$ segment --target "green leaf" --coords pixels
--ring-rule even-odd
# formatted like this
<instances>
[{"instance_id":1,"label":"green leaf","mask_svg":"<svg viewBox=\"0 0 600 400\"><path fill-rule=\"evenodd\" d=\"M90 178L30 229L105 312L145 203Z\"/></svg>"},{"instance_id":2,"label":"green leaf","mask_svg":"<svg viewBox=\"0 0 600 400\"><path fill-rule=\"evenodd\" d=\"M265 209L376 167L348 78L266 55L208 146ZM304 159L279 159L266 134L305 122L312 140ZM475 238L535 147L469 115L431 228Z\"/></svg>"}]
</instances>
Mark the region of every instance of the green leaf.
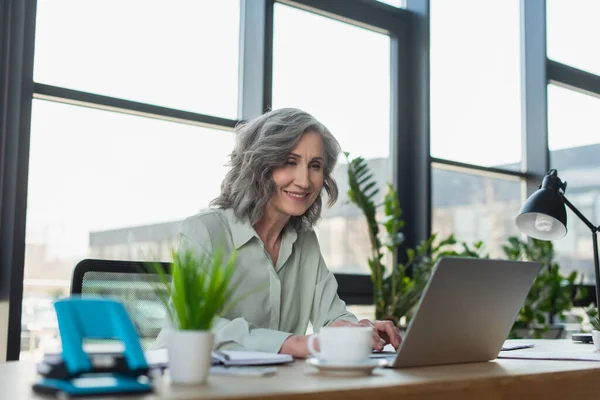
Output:
<instances>
[{"instance_id":1,"label":"green leaf","mask_svg":"<svg viewBox=\"0 0 600 400\"><path fill-rule=\"evenodd\" d=\"M148 263L147 266L159 276L159 283L153 287L167 311L167 315L175 328L182 330L209 330L217 317L221 315L228 302L233 301L232 282L236 267L237 252L233 251L226 260L223 248L217 247L212 255L206 252L199 256L188 250L180 252L172 251L171 283L159 264L155 263Z\"/></svg>"}]
</instances>

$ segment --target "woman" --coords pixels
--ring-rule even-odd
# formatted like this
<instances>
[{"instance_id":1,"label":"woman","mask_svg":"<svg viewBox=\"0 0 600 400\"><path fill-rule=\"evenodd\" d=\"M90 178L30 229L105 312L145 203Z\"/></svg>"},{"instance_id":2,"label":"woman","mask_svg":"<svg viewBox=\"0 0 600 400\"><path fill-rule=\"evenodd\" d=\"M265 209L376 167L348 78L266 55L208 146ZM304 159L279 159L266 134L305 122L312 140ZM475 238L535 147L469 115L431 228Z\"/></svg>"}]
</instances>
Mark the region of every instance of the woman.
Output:
<instances>
[{"instance_id":1,"label":"woman","mask_svg":"<svg viewBox=\"0 0 600 400\"><path fill-rule=\"evenodd\" d=\"M360 321L345 308L345 303L337 296L337 284L333 275L325 265L313 227L320 218L322 203L322 188L327 192L330 206L336 201L338 193L336 184L331 175L340 151L340 146L329 130L309 114L300 110L288 108L269 112L238 127L236 144L230 159L231 168L222 183L220 196L211 203L212 208L187 219L182 227L180 248L201 252L211 252L214 246L225 246L225 257L233 250L238 251L236 275L243 283L241 291L259 288L217 322L214 328L216 347L220 349L241 349L292 354L295 358L308 356L306 329L310 321L316 331L325 326L363 325L373 327L373 348L380 351L388 342L397 348L401 340L397 330L390 321ZM161 331L155 347L164 344L165 334Z\"/></svg>"}]
</instances>

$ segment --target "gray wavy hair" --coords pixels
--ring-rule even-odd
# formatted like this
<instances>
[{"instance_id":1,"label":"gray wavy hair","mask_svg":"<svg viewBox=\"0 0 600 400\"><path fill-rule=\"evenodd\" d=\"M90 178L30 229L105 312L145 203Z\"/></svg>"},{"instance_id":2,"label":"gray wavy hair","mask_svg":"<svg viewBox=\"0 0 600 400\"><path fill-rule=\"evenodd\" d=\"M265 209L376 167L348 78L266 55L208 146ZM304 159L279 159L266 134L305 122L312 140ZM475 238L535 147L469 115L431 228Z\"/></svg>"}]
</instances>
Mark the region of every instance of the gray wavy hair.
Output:
<instances>
[{"instance_id":1,"label":"gray wavy hair","mask_svg":"<svg viewBox=\"0 0 600 400\"><path fill-rule=\"evenodd\" d=\"M231 167L221 185L221 194L211 202L211 206L222 208L232 208L237 218L241 220L247 217L252 225L256 224L262 217L264 209L276 189L272 177L272 171L276 168L284 165L290 153L304 134L313 130L321 135L324 149L324 188L328 195L328 205L332 206L338 198L337 184L331 175L341 150L338 142L329 130L309 113L293 108L284 108L271 111L236 127L236 142L228 164ZM322 207L322 194L320 194L312 205L302 216L292 216L289 223L297 230L311 230L320 218Z\"/></svg>"}]
</instances>

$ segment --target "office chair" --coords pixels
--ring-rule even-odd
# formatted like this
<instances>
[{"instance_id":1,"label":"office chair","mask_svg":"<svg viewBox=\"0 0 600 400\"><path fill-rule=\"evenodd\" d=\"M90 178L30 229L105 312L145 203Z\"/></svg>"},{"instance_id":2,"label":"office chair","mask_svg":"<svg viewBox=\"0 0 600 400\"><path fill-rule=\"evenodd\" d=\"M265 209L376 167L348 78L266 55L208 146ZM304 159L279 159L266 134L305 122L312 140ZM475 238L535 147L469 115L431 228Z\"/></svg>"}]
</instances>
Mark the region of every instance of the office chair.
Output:
<instances>
[{"instance_id":1,"label":"office chair","mask_svg":"<svg viewBox=\"0 0 600 400\"><path fill-rule=\"evenodd\" d=\"M119 261L96 259L84 259L77 264L74 270L71 285L71 295L92 296L99 296L117 298L123 302L140 336L144 350L148 349L164 325L166 317L166 312L162 303L154 291L159 281L159 276L142 261ZM160 265L170 280L170 263L162 262Z\"/></svg>"}]
</instances>

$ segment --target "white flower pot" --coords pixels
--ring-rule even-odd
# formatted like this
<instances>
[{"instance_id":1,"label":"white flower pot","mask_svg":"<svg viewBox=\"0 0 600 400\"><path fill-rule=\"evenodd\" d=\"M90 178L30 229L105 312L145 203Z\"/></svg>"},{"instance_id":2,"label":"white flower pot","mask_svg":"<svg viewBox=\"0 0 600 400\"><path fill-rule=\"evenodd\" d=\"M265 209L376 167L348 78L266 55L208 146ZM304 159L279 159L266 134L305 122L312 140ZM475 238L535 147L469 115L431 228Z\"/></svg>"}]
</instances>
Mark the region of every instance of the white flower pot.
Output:
<instances>
[{"instance_id":1,"label":"white flower pot","mask_svg":"<svg viewBox=\"0 0 600 400\"><path fill-rule=\"evenodd\" d=\"M199 385L205 383L210 369L212 357L212 348L214 341L214 336L212 332L208 331L178 330L173 330L169 332L167 340L167 348L169 360L169 370L171 382L180 384Z\"/></svg>"},{"instance_id":2,"label":"white flower pot","mask_svg":"<svg viewBox=\"0 0 600 400\"><path fill-rule=\"evenodd\" d=\"M592 337L594 345L596 349L600 349L600 331L596 330L592 330Z\"/></svg>"}]
</instances>

